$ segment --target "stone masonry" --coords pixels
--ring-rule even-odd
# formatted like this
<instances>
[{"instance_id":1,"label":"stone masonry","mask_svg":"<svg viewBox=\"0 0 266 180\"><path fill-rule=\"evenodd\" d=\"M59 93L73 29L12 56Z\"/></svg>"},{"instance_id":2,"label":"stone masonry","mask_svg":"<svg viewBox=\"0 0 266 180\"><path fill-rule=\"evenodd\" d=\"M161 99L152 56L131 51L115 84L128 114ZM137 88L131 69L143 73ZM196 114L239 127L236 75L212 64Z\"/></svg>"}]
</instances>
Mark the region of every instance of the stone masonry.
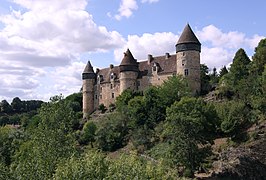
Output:
<instances>
[{"instance_id":1,"label":"stone masonry","mask_svg":"<svg viewBox=\"0 0 266 180\"><path fill-rule=\"evenodd\" d=\"M161 85L169 77L177 74L185 76L188 80L190 86L194 93L200 93L200 59L201 45L188 23L184 29L176 45L176 54L164 53L166 55L154 57L149 54L147 60L138 62L133 56L129 49L124 53L124 57L119 66L110 65L110 68L98 69L94 73L93 67L89 61L82 74L83 84L83 118L85 118L100 106L100 104L104 104L107 108L111 104L115 104L115 100L125 89L130 89L134 91L143 91L148 87L152 85L157 86Z\"/></svg>"}]
</instances>

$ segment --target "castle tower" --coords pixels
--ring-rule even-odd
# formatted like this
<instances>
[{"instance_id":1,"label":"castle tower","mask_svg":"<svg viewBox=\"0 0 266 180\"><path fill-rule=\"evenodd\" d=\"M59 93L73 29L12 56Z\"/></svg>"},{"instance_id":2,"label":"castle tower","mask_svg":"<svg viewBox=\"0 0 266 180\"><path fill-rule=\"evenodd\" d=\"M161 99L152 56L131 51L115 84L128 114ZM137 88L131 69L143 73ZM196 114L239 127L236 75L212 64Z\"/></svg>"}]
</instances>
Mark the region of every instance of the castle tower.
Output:
<instances>
[{"instance_id":1,"label":"castle tower","mask_svg":"<svg viewBox=\"0 0 266 180\"><path fill-rule=\"evenodd\" d=\"M182 75L188 79L189 85L195 94L200 93L201 86L200 81L200 60L201 44L193 32L189 24L187 24L184 29L176 45L177 70L177 74L178 74Z\"/></svg>"},{"instance_id":2,"label":"castle tower","mask_svg":"<svg viewBox=\"0 0 266 180\"><path fill-rule=\"evenodd\" d=\"M120 95L124 90L128 89L135 90L137 89L137 79L139 70L137 61L135 60L132 54L128 48L127 50L124 54L124 59L123 57L121 64L119 65L120 75L120 79L119 77L120 83Z\"/></svg>"},{"instance_id":3,"label":"castle tower","mask_svg":"<svg viewBox=\"0 0 266 180\"><path fill-rule=\"evenodd\" d=\"M94 87L96 75L93 70L93 68L90 62L89 60L82 74L83 86L82 85L83 99L83 118L85 118L94 111Z\"/></svg>"}]
</instances>

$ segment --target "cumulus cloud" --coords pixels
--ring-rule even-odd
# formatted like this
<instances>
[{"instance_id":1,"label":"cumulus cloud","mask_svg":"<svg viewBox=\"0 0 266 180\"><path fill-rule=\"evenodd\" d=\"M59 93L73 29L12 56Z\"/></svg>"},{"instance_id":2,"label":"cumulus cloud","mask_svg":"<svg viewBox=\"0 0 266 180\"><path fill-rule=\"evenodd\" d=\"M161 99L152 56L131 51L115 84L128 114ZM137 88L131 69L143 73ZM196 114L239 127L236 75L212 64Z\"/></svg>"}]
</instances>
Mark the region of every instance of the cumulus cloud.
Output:
<instances>
[{"instance_id":1,"label":"cumulus cloud","mask_svg":"<svg viewBox=\"0 0 266 180\"><path fill-rule=\"evenodd\" d=\"M0 22L3 27L0 31L0 82L1 86L0 95L1 99L17 93L16 96L27 97L39 97L37 90L49 79L49 76L55 72L57 73L59 67L67 67L72 66L74 61L76 61L76 57L85 52L100 52L109 51L115 48L121 47L124 43L123 37L116 31L109 31L105 26L99 26L95 23L91 14L85 10L87 4L87 0L32 0L13 0L13 2L19 6L20 10L16 10L11 7L9 14L0 16ZM43 73L45 68L50 73ZM71 79L69 74L67 79Z\"/></svg>"},{"instance_id":2,"label":"cumulus cloud","mask_svg":"<svg viewBox=\"0 0 266 180\"><path fill-rule=\"evenodd\" d=\"M141 36L135 35L129 35L127 39L127 43L121 48L117 49L114 52L116 62L120 62L123 57L123 52L128 48L129 48L135 58L139 60L147 59L147 54L151 54L155 56L162 55L167 52L171 53L175 52L175 45L178 39L178 35L176 35L171 32L164 32L160 33L153 33L155 34L146 33Z\"/></svg>"},{"instance_id":3,"label":"cumulus cloud","mask_svg":"<svg viewBox=\"0 0 266 180\"><path fill-rule=\"evenodd\" d=\"M118 10L118 14L114 15L115 19L120 20L121 20L123 16L124 17L128 18L133 15L133 11L138 9L137 1L135 0L121 0L120 6ZM110 12L109 15L110 17Z\"/></svg>"},{"instance_id":4,"label":"cumulus cloud","mask_svg":"<svg viewBox=\"0 0 266 180\"><path fill-rule=\"evenodd\" d=\"M259 40L263 38L263 36L255 35L252 37L246 37L246 35L244 33L236 31L231 31L226 33L221 30L213 25L211 25L204 27L202 30L197 32L197 34L201 42L209 42L215 47L220 47L230 49L235 49L248 46L248 48L255 48L257 45L259 41Z\"/></svg>"},{"instance_id":5,"label":"cumulus cloud","mask_svg":"<svg viewBox=\"0 0 266 180\"><path fill-rule=\"evenodd\" d=\"M231 63L235 53L239 48L243 48L249 51L253 51L256 46L263 36L255 35L251 37L247 37L244 33L235 31L225 32L213 25L209 25L196 32L197 37L198 37L202 44L201 59L201 63L205 64L211 69L215 67L219 69L223 66L227 66ZM156 33L152 34L146 33L140 36L136 35L128 35L126 44L121 48L119 48L114 51L114 55L117 62L120 62L123 57L123 52L128 48L130 49L136 59L141 60L147 59L147 54L152 54L155 56L162 55L166 52L175 53L175 45L177 41L180 34L175 34L171 32L164 32L160 33Z\"/></svg>"}]
</instances>

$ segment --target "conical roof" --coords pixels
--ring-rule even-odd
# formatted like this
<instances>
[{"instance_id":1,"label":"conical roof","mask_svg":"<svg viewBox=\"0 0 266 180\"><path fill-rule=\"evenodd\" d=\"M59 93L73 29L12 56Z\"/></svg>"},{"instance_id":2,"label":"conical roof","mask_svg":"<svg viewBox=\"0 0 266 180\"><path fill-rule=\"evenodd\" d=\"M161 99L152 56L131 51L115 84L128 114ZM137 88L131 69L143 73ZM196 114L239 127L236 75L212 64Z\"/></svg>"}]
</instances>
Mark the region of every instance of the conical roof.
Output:
<instances>
[{"instance_id":1,"label":"conical roof","mask_svg":"<svg viewBox=\"0 0 266 180\"><path fill-rule=\"evenodd\" d=\"M137 64L137 62L134 58L132 54L128 48L127 51L124 53L124 57L121 62L120 66L126 66L130 65L131 67L131 65L136 66Z\"/></svg>"},{"instance_id":2,"label":"conical roof","mask_svg":"<svg viewBox=\"0 0 266 180\"><path fill-rule=\"evenodd\" d=\"M94 73L93 67L92 66L90 62L89 60L83 72L84 73Z\"/></svg>"},{"instance_id":3,"label":"conical roof","mask_svg":"<svg viewBox=\"0 0 266 180\"><path fill-rule=\"evenodd\" d=\"M178 44L190 43L201 44L192 30L189 24L187 24L184 29L177 43Z\"/></svg>"}]
</instances>

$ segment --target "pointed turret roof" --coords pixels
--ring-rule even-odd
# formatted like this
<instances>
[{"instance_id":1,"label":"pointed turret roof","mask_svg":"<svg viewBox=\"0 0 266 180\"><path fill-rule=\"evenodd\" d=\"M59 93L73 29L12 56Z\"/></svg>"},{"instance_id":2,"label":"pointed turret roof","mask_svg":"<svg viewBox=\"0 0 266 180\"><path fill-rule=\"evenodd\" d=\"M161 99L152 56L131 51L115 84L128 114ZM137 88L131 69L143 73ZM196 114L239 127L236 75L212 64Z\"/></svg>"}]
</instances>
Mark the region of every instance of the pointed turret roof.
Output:
<instances>
[{"instance_id":1,"label":"pointed turret roof","mask_svg":"<svg viewBox=\"0 0 266 180\"><path fill-rule=\"evenodd\" d=\"M177 43L177 44L190 43L201 44L192 30L189 24L187 24L184 29Z\"/></svg>"},{"instance_id":2,"label":"pointed turret roof","mask_svg":"<svg viewBox=\"0 0 266 180\"><path fill-rule=\"evenodd\" d=\"M84 73L94 73L93 67L92 66L90 62L89 60L83 72Z\"/></svg>"},{"instance_id":3,"label":"pointed turret roof","mask_svg":"<svg viewBox=\"0 0 266 180\"><path fill-rule=\"evenodd\" d=\"M128 65L132 65L136 66L137 64L137 62L134 58L132 54L128 48L127 50L124 54L124 57L121 62L120 67L121 65L124 66Z\"/></svg>"}]
</instances>

